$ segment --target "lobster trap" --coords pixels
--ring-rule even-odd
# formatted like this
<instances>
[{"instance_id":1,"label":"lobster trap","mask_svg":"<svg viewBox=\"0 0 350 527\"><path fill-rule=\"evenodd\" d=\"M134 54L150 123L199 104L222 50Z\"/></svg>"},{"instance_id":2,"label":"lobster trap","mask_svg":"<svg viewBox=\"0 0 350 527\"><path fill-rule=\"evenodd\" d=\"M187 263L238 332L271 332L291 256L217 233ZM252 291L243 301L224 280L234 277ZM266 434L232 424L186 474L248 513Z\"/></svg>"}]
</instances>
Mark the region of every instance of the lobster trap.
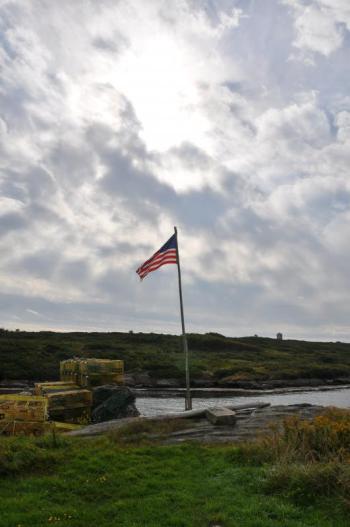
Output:
<instances>
[{"instance_id":1,"label":"lobster trap","mask_svg":"<svg viewBox=\"0 0 350 527\"><path fill-rule=\"evenodd\" d=\"M40 435L50 429L50 424L48 421L48 402L46 398L41 396L23 395L0 395L0 434L7 435Z\"/></svg>"}]
</instances>

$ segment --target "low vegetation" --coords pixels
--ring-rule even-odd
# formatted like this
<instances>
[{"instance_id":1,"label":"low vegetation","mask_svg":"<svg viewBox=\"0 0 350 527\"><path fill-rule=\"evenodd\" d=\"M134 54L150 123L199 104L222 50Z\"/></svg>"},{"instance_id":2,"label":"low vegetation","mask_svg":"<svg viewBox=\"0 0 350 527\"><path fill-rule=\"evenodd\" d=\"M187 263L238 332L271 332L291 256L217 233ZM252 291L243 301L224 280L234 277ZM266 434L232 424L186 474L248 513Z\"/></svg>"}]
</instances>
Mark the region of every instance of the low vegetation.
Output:
<instances>
[{"instance_id":1,"label":"low vegetation","mask_svg":"<svg viewBox=\"0 0 350 527\"><path fill-rule=\"evenodd\" d=\"M179 336L149 333L69 333L5 331L0 330L0 380L22 379L37 380L57 380L59 373L59 361L75 356L107 358L117 358L125 360L126 372L148 372L153 379L172 378L184 380L184 364L181 340ZM207 379L215 382L264 381L276 379L294 380L298 378L339 379L350 376L350 344L340 343L320 343L288 340L278 341L274 339L254 337L239 338L230 338L214 333L201 334L190 334L188 338L191 358L191 375L193 380Z\"/></svg>"},{"instance_id":2,"label":"low vegetation","mask_svg":"<svg viewBox=\"0 0 350 527\"><path fill-rule=\"evenodd\" d=\"M177 419L165 420L139 419L129 423L122 427L110 433L109 438L118 445L143 444L147 444L156 442L166 438L169 434L190 428L192 425L190 420Z\"/></svg>"},{"instance_id":3,"label":"low vegetation","mask_svg":"<svg viewBox=\"0 0 350 527\"><path fill-rule=\"evenodd\" d=\"M243 460L248 464L266 466L264 488L267 493L272 494L281 493L286 496L301 504L309 504L323 498L333 498L333 507L340 506L347 508L350 514L350 410L328 409L325 413L308 422L297 417L290 417L284 421L282 429L273 429L271 434L251 443L246 443L232 453L232 461Z\"/></svg>"}]
</instances>

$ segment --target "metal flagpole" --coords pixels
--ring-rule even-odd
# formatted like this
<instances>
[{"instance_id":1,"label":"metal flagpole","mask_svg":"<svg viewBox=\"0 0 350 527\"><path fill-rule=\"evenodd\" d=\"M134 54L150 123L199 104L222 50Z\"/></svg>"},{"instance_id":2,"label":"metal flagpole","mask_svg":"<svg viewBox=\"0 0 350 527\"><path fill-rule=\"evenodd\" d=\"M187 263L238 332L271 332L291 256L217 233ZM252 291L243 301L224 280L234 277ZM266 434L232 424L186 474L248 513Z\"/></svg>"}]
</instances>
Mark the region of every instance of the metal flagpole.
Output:
<instances>
[{"instance_id":1,"label":"metal flagpole","mask_svg":"<svg viewBox=\"0 0 350 527\"><path fill-rule=\"evenodd\" d=\"M182 292L181 278L180 259L179 254L177 233L177 229L175 226L174 228L176 239L176 250L177 258L178 278L179 290L180 304L181 318L182 330L183 346L185 357L186 384L185 410L192 410L192 402L190 388L189 362L187 339L185 329Z\"/></svg>"}]
</instances>

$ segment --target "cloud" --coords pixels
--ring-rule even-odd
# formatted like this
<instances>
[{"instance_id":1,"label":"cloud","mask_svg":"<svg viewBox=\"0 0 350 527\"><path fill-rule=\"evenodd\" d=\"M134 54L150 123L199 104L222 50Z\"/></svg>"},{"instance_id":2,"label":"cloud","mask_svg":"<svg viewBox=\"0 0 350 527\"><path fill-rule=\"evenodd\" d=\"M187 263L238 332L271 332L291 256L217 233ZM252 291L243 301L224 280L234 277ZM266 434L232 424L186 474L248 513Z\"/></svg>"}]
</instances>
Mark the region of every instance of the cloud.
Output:
<instances>
[{"instance_id":1,"label":"cloud","mask_svg":"<svg viewBox=\"0 0 350 527\"><path fill-rule=\"evenodd\" d=\"M345 36L346 30L350 30L350 12L349 3L345 0L282 0L283 3L289 6L294 10L295 16L295 23L296 37L293 44L296 48L319 53L327 57L329 56L342 46Z\"/></svg>"},{"instance_id":2,"label":"cloud","mask_svg":"<svg viewBox=\"0 0 350 527\"><path fill-rule=\"evenodd\" d=\"M164 1L86 2L35 3L28 1L2 3L0 45L0 205L0 285L4 325L72 329L136 329L178 331L178 301L175 269L168 266L139 284L134 270L171 235L174 224L179 227L186 313L190 330L217 330L228 334L285 332L297 336L350 338L346 317L349 252L347 248L349 214L350 100L347 93L348 9L345 2L288 0L265 3L251 2ZM291 61L293 53L303 54Z\"/></svg>"}]
</instances>

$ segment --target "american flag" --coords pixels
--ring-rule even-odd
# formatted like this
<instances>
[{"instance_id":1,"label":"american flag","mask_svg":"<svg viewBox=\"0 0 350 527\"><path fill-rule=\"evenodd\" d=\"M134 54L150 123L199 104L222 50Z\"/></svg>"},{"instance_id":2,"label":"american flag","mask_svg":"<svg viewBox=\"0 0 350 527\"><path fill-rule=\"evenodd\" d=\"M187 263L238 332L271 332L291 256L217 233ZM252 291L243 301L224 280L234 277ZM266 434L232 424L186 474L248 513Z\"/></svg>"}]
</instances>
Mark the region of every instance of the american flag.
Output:
<instances>
[{"instance_id":1,"label":"american flag","mask_svg":"<svg viewBox=\"0 0 350 527\"><path fill-rule=\"evenodd\" d=\"M175 233L155 254L141 265L135 272L140 276L141 280L149 273L153 271L166 264L177 264L177 239Z\"/></svg>"}]
</instances>

